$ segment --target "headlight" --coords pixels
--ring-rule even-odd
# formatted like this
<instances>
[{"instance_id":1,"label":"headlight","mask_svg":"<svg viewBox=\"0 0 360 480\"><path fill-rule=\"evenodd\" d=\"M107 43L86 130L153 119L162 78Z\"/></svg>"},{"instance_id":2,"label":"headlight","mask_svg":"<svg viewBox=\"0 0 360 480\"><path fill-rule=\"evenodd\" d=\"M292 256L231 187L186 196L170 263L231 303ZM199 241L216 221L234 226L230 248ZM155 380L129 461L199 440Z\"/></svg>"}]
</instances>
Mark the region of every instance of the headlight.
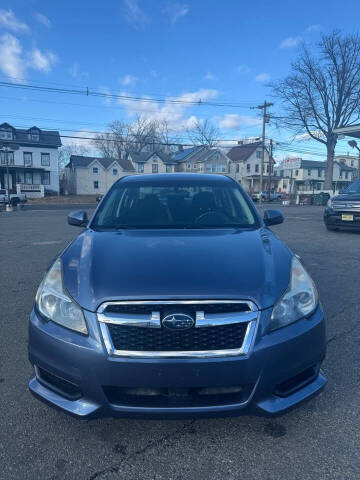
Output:
<instances>
[{"instance_id":1,"label":"headlight","mask_svg":"<svg viewBox=\"0 0 360 480\"><path fill-rule=\"evenodd\" d=\"M327 207L332 208L333 206L333 200L330 198L327 203Z\"/></svg>"},{"instance_id":2,"label":"headlight","mask_svg":"<svg viewBox=\"0 0 360 480\"><path fill-rule=\"evenodd\" d=\"M280 299L274 305L269 326L269 331L277 329L290 324L312 313L318 305L318 296L316 288L311 278L308 274L299 260L294 256L292 260L290 282L286 291Z\"/></svg>"},{"instance_id":3,"label":"headlight","mask_svg":"<svg viewBox=\"0 0 360 480\"><path fill-rule=\"evenodd\" d=\"M61 260L57 259L49 271L40 285L36 295L36 305L42 315L48 319L65 327L79 332L83 334L88 334L87 329L82 309L69 296L64 290L63 285Z\"/></svg>"}]
</instances>

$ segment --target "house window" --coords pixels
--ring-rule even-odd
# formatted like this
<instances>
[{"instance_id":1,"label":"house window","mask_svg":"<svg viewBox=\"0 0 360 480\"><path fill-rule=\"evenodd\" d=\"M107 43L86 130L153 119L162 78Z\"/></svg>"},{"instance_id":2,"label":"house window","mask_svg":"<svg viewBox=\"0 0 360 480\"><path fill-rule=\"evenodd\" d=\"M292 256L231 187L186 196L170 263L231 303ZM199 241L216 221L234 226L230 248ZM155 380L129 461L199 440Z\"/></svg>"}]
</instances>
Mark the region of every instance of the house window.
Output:
<instances>
[{"instance_id":1,"label":"house window","mask_svg":"<svg viewBox=\"0 0 360 480\"><path fill-rule=\"evenodd\" d=\"M343 173L344 172L340 171L339 176L339 178L342 178L343 177Z\"/></svg>"},{"instance_id":2,"label":"house window","mask_svg":"<svg viewBox=\"0 0 360 480\"><path fill-rule=\"evenodd\" d=\"M94 181L93 184L94 189L98 189L99 187L99 182L98 181Z\"/></svg>"},{"instance_id":3,"label":"house window","mask_svg":"<svg viewBox=\"0 0 360 480\"><path fill-rule=\"evenodd\" d=\"M2 165L6 165L7 161L9 165L14 165L14 152L10 152L0 151L0 162Z\"/></svg>"},{"instance_id":4,"label":"house window","mask_svg":"<svg viewBox=\"0 0 360 480\"><path fill-rule=\"evenodd\" d=\"M31 167L32 165L32 153L30 152L25 152L23 153L24 165L26 167Z\"/></svg>"},{"instance_id":5,"label":"house window","mask_svg":"<svg viewBox=\"0 0 360 480\"><path fill-rule=\"evenodd\" d=\"M250 173L250 164L248 164L247 163L246 168L247 173Z\"/></svg>"},{"instance_id":6,"label":"house window","mask_svg":"<svg viewBox=\"0 0 360 480\"><path fill-rule=\"evenodd\" d=\"M144 171L144 165L143 163L139 163L138 166L138 171L139 173L143 173Z\"/></svg>"},{"instance_id":7,"label":"house window","mask_svg":"<svg viewBox=\"0 0 360 480\"><path fill-rule=\"evenodd\" d=\"M50 154L48 153L41 153L41 165L44 166L50 166Z\"/></svg>"},{"instance_id":8,"label":"house window","mask_svg":"<svg viewBox=\"0 0 360 480\"><path fill-rule=\"evenodd\" d=\"M298 176L299 170L295 170L295 176Z\"/></svg>"},{"instance_id":9,"label":"house window","mask_svg":"<svg viewBox=\"0 0 360 480\"><path fill-rule=\"evenodd\" d=\"M266 168L266 172L269 173L269 166L267 163Z\"/></svg>"},{"instance_id":10,"label":"house window","mask_svg":"<svg viewBox=\"0 0 360 480\"><path fill-rule=\"evenodd\" d=\"M239 173L240 169L239 168L239 164L236 164L236 173Z\"/></svg>"},{"instance_id":11,"label":"house window","mask_svg":"<svg viewBox=\"0 0 360 480\"><path fill-rule=\"evenodd\" d=\"M33 174L34 173L26 171L28 172L25 172L25 184L33 184Z\"/></svg>"},{"instance_id":12,"label":"house window","mask_svg":"<svg viewBox=\"0 0 360 480\"><path fill-rule=\"evenodd\" d=\"M256 157L257 159L261 159L262 157L262 152L261 150L257 150L256 153Z\"/></svg>"},{"instance_id":13,"label":"house window","mask_svg":"<svg viewBox=\"0 0 360 480\"><path fill-rule=\"evenodd\" d=\"M355 166L354 165L354 160L351 160L351 167Z\"/></svg>"},{"instance_id":14,"label":"house window","mask_svg":"<svg viewBox=\"0 0 360 480\"><path fill-rule=\"evenodd\" d=\"M287 189L287 182L285 181L283 181L283 188L286 189Z\"/></svg>"},{"instance_id":15,"label":"house window","mask_svg":"<svg viewBox=\"0 0 360 480\"><path fill-rule=\"evenodd\" d=\"M93 170L93 174L98 174L98 167L93 167L92 172Z\"/></svg>"},{"instance_id":16,"label":"house window","mask_svg":"<svg viewBox=\"0 0 360 480\"><path fill-rule=\"evenodd\" d=\"M118 175L118 169L114 168L113 171L113 175L116 176Z\"/></svg>"},{"instance_id":17,"label":"house window","mask_svg":"<svg viewBox=\"0 0 360 480\"><path fill-rule=\"evenodd\" d=\"M1 129L0 132L0 139L11 140L13 139L13 135L11 130L3 129Z\"/></svg>"},{"instance_id":18,"label":"house window","mask_svg":"<svg viewBox=\"0 0 360 480\"><path fill-rule=\"evenodd\" d=\"M196 162L193 166L194 169L197 169L197 165Z\"/></svg>"},{"instance_id":19,"label":"house window","mask_svg":"<svg viewBox=\"0 0 360 480\"><path fill-rule=\"evenodd\" d=\"M158 160L156 156L155 155L152 159L152 161L156 163Z\"/></svg>"},{"instance_id":20,"label":"house window","mask_svg":"<svg viewBox=\"0 0 360 480\"><path fill-rule=\"evenodd\" d=\"M170 173L174 170L172 170L172 165L167 165L166 168L166 172L168 173Z\"/></svg>"},{"instance_id":21,"label":"house window","mask_svg":"<svg viewBox=\"0 0 360 480\"><path fill-rule=\"evenodd\" d=\"M156 164L152 164L152 173L158 173L158 165Z\"/></svg>"},{"instance_id":22,"label":"house window","mask_svg":"<svg viewBox=\"0 0 360 480\"><path fill-rule=\"evenodd\" d=\"M308 176L311 176L311 169L308 169L307 172Z\"/></svg>"},{"instance_id":23,"label":"house window","mask_svg":"<svg viewBox=\"0 0 360 480\"><path fill-rule=\"evenodd\" d=\"M255 172L258 173L259 171L259 164L255 164Z\"/></svg>"},{"instance_id":24,"label":"house window","mask_svg":"<svg viewBox=\"0 0 360 480\"><path fill-rule=\"evenodd\" d=\"M348 179L348 173L346 170L345 175L345 179Z\"/></svg>"},{"instance_id":25,"label":"house window","mask_svg":"<svg viewBox=\"0 0 360 480\"><path fill-rule=\"evenodd\" d=\"M191 169L191 165L189 162L187 165L187 169Z\"/></svg>"},{"instance_id":26,"label":"house window","mask_svg":"<svg viewBox=\"0 0 360 480\"><path fill-rule=\"evenodd\" d=\"M45 185L50 185L50 172L42 172L42 184Z\"/></svg>"},{"instance_id":27,"label":"house window","mask_svg":"<svg viewBox=\"0 0 360 480\"><path fill-rule=\"evenodd\" d=\"M321 169L318 169L318 177L320 178L322 174L322 173Z\"/></svg>"},{"instance_id":28,"label":"house window","mask_svg":"<svg viewBox=\"0 0 360 480\"><path fill-rule=\"evenodd\" d=\"M35 132L34 133L30 133L28 136L29 139L33 141L39 141L39 134Z\"/></svg>"}]
</instances>

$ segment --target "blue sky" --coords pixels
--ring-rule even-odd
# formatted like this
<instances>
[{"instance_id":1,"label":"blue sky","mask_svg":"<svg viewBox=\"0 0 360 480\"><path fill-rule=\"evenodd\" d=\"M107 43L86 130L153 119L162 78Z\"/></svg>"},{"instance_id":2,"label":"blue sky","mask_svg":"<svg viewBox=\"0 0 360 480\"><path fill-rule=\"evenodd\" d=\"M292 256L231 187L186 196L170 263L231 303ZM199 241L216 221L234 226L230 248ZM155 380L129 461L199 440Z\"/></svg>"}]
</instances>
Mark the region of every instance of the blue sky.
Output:
<instances>
[{"instance_id":1,"label":"blue sky","mask_svg":"<svg viewBox=\"0 0 360 480\"><path fill-rule=\"evenodd\" d=\"M209 0L125 0L97 2L74 1L50 2L31 0L3 2L0 11L0 80L46 86L83 87L116 94L131 94L155 98L169 96L182 99L197 99L240 103L242 108L174 105L156 103L130 102L82 96L27 91L0 87L1 119L19 127L36 124L42 128L56 128L63 132L102 131L113 119L132 121L138 112L153 118L166 119L181 137L184 129L196 119L208 118L221 129L221 137L230 139L261 135L261 128L256 111L248 108L270 98L267 83L287 74L299 43L303 40L314 44L321 33L340 27L345 33L357 31L360 8L356 0L338 2L326 0L294 2L282 0L271 1ZM269 125L267 134L277 139L290 139L289 134ZM307 142L306 149L314 148L318 152L323 152L321 144ZM286 152L278 150L278 154L281 158ZM278 111L276 104L272 111ZM304 141L299 148L304 149Z\"/></svg>"}]
</instances>

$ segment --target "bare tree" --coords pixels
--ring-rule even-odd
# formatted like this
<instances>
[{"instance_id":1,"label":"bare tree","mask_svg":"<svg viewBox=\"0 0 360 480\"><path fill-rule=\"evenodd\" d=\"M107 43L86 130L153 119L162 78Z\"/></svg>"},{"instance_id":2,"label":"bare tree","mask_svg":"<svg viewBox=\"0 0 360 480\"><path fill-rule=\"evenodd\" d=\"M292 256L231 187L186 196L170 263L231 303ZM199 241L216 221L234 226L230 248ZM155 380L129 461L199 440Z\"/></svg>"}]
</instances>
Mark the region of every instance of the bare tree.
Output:
<instances>
[{"instance_id":1,"label":"bare tree","mask_svg":"<svg viewBox=\"0 0 360 480\"><path fill-rule=\"evenodd\" d=\"M153 120L144 116L138 115L133 123L126 123L119 121L115 121L109 124L109 131L96 137L94 141L94 145L101 153L104 157L119 158L126 155L130 152L134 152L139 153L145 151L159 150L170 151L171 144L176 142L176 137L172 135L168 124L166 120Z\"/></svg>"},{"instance_id":2,"label":"bare tree","mask_svg":"<svg viewBox=\"0 0 360 480\"><path fill-rule=\"evenodd\" d=\"M292 65L290 75L272 85L273 92L282 102L286 116L281 120L283 125L294 130L298 133L306 134L311 138L325 145L327 150L327 162L324 188L330 190L332 186L334 150L337 142L338 136L332 132L335 128L351 125L360 120L360 38L358 34L343 36L338 30L328 35L322 35L321 39L317 46L317 55L312 54L306 45L302 45L299 56Z\"/></svg>"},{"instance_id":3,"label":"bare tree","mask_svg":"<svg viewBox=\"0 0 360 480\"><path fill-rule=\"evenodd\" d=\"M219 139L219 130L207 119L204 120L197 120L194 124L192 128L187 130L188 135L193 144L198 145L205 145L211 147L217 146Z\"/></svg>"}]
</instances>

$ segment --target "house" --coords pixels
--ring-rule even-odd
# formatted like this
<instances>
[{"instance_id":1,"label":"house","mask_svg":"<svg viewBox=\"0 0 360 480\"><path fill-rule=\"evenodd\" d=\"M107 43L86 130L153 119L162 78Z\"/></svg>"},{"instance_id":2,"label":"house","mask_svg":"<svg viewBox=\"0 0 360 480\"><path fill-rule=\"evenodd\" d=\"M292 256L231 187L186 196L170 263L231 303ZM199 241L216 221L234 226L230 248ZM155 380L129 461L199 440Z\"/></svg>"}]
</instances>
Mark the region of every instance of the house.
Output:
<instances>
[{"instance_id":1,"label":"house","mask_svg":"<svg viewBox=\"0 0 360 480\"><path fill-rule=\"evenodd\" d=\"M360 167L360 162L359 157L352 155L346 154L348 155L336 155L334 156L334 160L335 162L344 163L348 166L354 168L359 171Z\"/></svg>"},{"instance_id":2,"label":"house","mask_svg":"<svg viewBox=\"0 0 360 480\"><path fill-rule=\"evenodd\" d=\"M206 146L196 146L190 148L184 149L181 146L178 151L173 154L173 158L176 163L176 172L209 173L229 173L229 158L219 149Z\"/></svg>"},{"instance_id":3,"label":"house","mask_svg":"<svg viewBox=\"0 0 360 480\"><path fill-rule=\"evenodd\" d=\"M295 159L285 159L282 164L274 169L274 175L278 180L278 190L284 192L294 194L297 192L315 192L323 190L325 177L326 161L321 161L305 160L299 158ZM346 188L353 180L357 170L349 166L344 162L335 161L333 171L333 190L336 191Z\"/></svg>"},{"instance_id":4,"label":"house","mask_svg":"<svg viewBox=\"0 0 360 480\"><path fill-rule=\"evenodd\" d=\"M239 142L237 146L231 148L227 155L231 161L229 174L235 179L251 194L260 192L260 173L262 157L264 151L263 174L263 190L267 190L269 187L269 176L270 178L270 189L277 189L277 178L273 178L273 170L275 161L272 157L271 159L267 148L264 149L261 142L245 143Z\"/></svg>"},{"instance_id":5,"label":"house","mask_svg":"<svg viewBox=\"0 0 360 480\"><path fill-rule=\"evenodd\" d=\"M141 174L154 173L171 173L175 171L175 167L176 163L172 157L166 153L162 151L151 151L149 152L129 152L128 156L128 160L132 165L135 173Z\"/></svg>"},{"instance_id":6,"label":"house","mask_svg":"<svg viewBox=\"0 0 360 480\"><path fill-rule=\"evenodd\" d=\"M15 128L7 123L0 124L0 188L8 188L8 180L11 193L25 193L28 198L43 197L46 191L59 192L58 149L61 145L60 135L58 131L46 131L34 126L28 129L23 129Z\"/></svg>"},{"instance_id":7,"label":"house","mask_svg":"<svg viewBox=\"0 0 360 480\"><path fill-rule=\"evenodd\" d=\"M131 162L127 159L102 158L86 156L71 155L69 163L66 165L64 175L64 193L81 195L88 194L104 194L116 180L124 176L135 173L135 170Z\"/></svg>"}]
</instances>

